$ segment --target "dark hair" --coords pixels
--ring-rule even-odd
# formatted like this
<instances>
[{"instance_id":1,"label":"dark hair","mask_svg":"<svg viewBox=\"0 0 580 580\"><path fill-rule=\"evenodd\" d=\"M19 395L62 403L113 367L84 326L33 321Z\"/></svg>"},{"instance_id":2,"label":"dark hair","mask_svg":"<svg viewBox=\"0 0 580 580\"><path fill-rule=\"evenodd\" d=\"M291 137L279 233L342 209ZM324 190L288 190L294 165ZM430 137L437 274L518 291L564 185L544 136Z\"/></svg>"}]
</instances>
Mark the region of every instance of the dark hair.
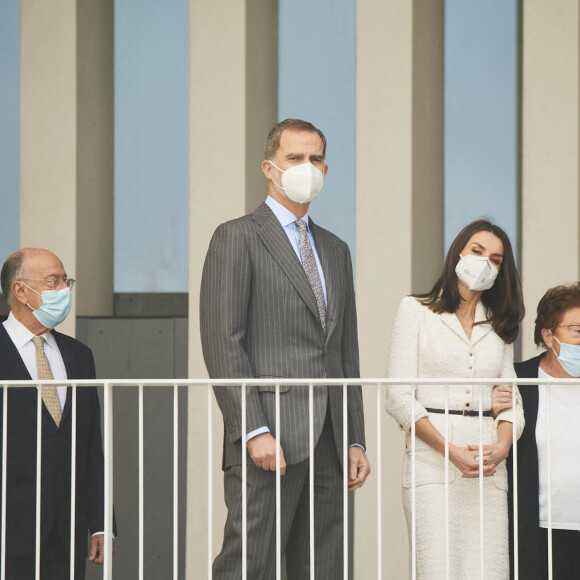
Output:
<instances>
[{"instance_id":1,"label":"dark hair","mask_svg":"<svg viewBox=\"0 0 580 580\"><path fill-rule=\"evenodd\" d=\"M12 284L16 278L21 272L24 261L24 253L21 251L17 251L6 260L2 268L0 276L2 292L10 306L12 297L12 292L11 290Z\"/></svg>"},{"instance_id":2,"label":"dark hair","mask_svg":"<svg viewBox=\"0 0 580 580\"><path fill-rule=\"evenodd\" d=\"M556 328L561 321L565 313L572 308L580 308L580 281L568 286L562 285L549 289L539 301L537 309L537 316L535 322L534 339L536 346L543 346L547 348L542 337L542 329L548 329L552 331Z\"/></svg>"},{"instance_id":3,"label":"dark hair","mask_svg":"<svg viewBox=\"0 0 580 580\"><path fill-rule=\"evenodd\" d=\"M485 308L487 318L486 323L490 323L494 331L508 344L514 342L519 332L519 325L525 314L520 280L517 270L510 241L504 230L488 221L481 219L473 222L464 227L452 243L446 257L442 273L429 293L412 295L436 313L455 313L460 303L461 297L457 283L455 268L460 258L460 254L472 236L478 232L485 231L492 233L502 241L504 250L503 262L493 286L482 293L481 300Z\"/></svg>"},{"instance_id":4,"label":"dark hair","mask_svg":"<svg viewBox=\"0 0 580 580\"><path fill-rule=\"evenodd\" d=\"M317 133L321 138L323 145L323 156L326 157L326 140L324 135L321 130L320 130L310 123L306 121L298 119L293 119L289 118L276 124L270 131L267 139L264 159L268 160L274 156L280 145L281 135L286 130L303 131Z\"/></svg>"}]
</instances>

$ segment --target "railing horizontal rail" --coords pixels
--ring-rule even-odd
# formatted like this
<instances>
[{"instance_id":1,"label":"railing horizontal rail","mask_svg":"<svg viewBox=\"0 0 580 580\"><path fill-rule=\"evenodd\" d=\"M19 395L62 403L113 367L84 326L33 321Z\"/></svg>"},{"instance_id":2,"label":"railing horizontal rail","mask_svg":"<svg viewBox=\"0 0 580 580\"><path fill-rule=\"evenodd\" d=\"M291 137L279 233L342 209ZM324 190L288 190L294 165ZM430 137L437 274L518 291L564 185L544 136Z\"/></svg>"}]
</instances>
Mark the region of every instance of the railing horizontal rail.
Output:
<instances>
[{"instance_id":1,"label":"railing horizontal rail","mask_svg":"<svg viewBox=\"0 0 580 580\"><path fill-rule=\"evenodd\" d=\"M266 386L285 385L308 387L309 385L342 386L366 385L370 386L383 385L405 385L409 384L422 385L464 385L468 384L477 385L500 385L505 384L530 385L538 385L538 378L517 378L509 377L472 379L452 378L410 378L386 378L335 379L331 378L315 379L293 378L267 379L262 378L218 379L149 379L145 380L127 379L115 379L66 380L42 380L42 385L77 386L102 386L109 385L113 387L137 387L141 385L146 387L203 386L221 386L262 385ZM25 380L13 381L0 380L0 385L6 385L10 387L36 387L40 381ZM578 385L579 379L550 378L549 384Z\"/></svg>"},{"instance_id":2,"label":"railing horizontal rail","mask_svg":"<svg viewBox=\"0 0 580 580\"><path fill-rule=\"evenodd\" d=\"M173 452L173 547L172 558L173 578L178 579L178 475L179 471L178 450L178 388L206 389L207 395L207 409L208 523L207 576L211 579L212 537L214 524L212 514L214 483L212 477L212 458L217 449L213 444L212 410L217 405L211 394L213 386L232 386L240 388L240 397L247 396L248 387L261 386L275 387L276 401L276 425L280 420L280 387L287 386L309 389L308 424L309 474L307 483L312 491L314 487L313 391L319 386L340 388L343 405L342 417L343 425L347 424L347 386L361 386L375 395L376 409L367 408L366 417L372 420L376 410L376 465L372 468L377 481L376 513L372 516L377 518L377 558L378 578L382 578L382 521L383 467L380 461L382 454L382 422L391 420L384 411L382 393L391 386L406 385L414 392L417 387L425 385L445 389L445 465L449 466L448 417L449 406L448 387L456 385L516 385L525 389L529 385L538 385L538 378L527 379L510 377L465 379L461 378L324 378L320 379L292 378L145 379L42 380L42 385L72 386L73 423L71 433L76 434L77 427L76 420L77 396L83 387L104 387L104 409L103 440L105 463L105 554L104 579L112 578L112 534L113 478L123 474L113 474L113 447L112 418L114 413L113 394L116 389L135 388L139 394L138 408L139 472L139 556L137 566L140 579L144 577L144 519L145 513L144 490L144 431L143 400L144 392L151 388L171 388L173 393L173 426L172 430ZM10 400L6 393L8 389L28 389L38 386L38 381L0 381L3 388L2 495L0 578L4 578L5 552L6 500L7 456L7 419L10 415ZM280 547L280 432L276 429L277 452L276 465L276 577L281 577L280 563L283 557ZM445 530L441 530L445 538L446 577L449 577L449 489L448 473L445 469ZM314 578L314 493L311 492L309 509L311 578ZM413 514L415 507L415 422L411 426L412 482ZM349 542L348 497L345 491L342 502L344 518L343 539L344 546ZM479 456L481 475L483 468L482 394L479 390L480 449ZM38 502L36 521L36 575L39 576L39 527L41 506ZM413 515L413 531L410 546L412 566L412 577L415 577L415 516ZM340 451L343 465L348 461L347 434L344 428ZM481 537L483 535L483 478L480 474L479 492ZM547 385L578 385L578 379L554 379L547 381ZM37 438L37 469L40 474L42 460L39 428ZM247 500L245 469L242 483L244 520ZM517 487L517 441L514 446L514 487ZM75 551L74 534L71 534L71 579L74 574L73 562ZM72 441L71 474L75 474L76 444ZM350 565L348 552L345 548L343 565L345 576ZM40 390L37 397L38 411L38 426L42 425ZM74 500L71 504L71 530L73 529L76 515ZM481 578L484 576L482 539L480 545ZM245 539L242 557L244 573L247 562ZM549 556L551 560L551 519L548 538ZM412 397L409 411L414 417L415 397ZM74 496L76 479L71 475L70 485ZM348 479L344 469L342 487L346 490ZM245 413L242 413L242 432L246 434ZM514 501L514 521L517 521L517 495ZM518 579L518 558L515 554L515 578ZM514 539L516 547L518 540L517 523L514 528ZM37 484L37 497L41 496L39 480ZM244 466L247 455L242 454ZM515 442L515 423L513 430Z\"/></svg>"}]
</instances>

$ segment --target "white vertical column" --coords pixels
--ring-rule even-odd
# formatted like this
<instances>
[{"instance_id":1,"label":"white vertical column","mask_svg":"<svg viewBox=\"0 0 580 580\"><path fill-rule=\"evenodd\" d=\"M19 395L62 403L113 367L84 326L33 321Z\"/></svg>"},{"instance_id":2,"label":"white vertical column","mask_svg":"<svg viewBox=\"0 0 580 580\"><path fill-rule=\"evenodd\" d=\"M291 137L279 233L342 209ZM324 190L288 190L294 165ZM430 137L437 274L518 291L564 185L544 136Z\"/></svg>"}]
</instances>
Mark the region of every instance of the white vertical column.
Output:
<instances>
[{"instance_id":1,"label":"white vertical column","mask_svg":"<svg viewBox=\"0 0 580 580\"><path fill-rule=\"evenodd\" d=\"M261 166L267 133L277 120L277 3L266 0L239 2L190 0L190 224L189 359L189 377L198 378L207 376L202 354L199 331L199 293L202 268L211 235L219 224L253 210L266 197L266 182L262 175ZM207 573L206 526L199 524L208 518L207 489L201 488L197 466L206 464L207 410L206 389L190 390L188 400L188 466L188 479L186 559L186 577L201 577ZM221 458L223 433L221 415L214 404L213 430L214 446L214 488L219 489L222 485ZM221 493L215 493L213 536L214 557L221 547L225 510Z\"/></svg>"},{"instance_id":2,"label":"white vertical column","mask_svg":"<svg viewBox=\"0 0 580 580\"><path fill-rule=\"evenodd\" d=\"M580 279L580 177L579 170L580 148L580 79L579 75L580 51L580 6L577 0L554 0L548 3L538 0L527 0L523 3L522 38L522 235L522 273L525 304L528 312L523 326L523 359L533 356L536 350L533 344L533 331L537 303L547 289L559 284L574 282Z\"/></svg>"},{"instance_id":3,"label":"white vertical column","mask_svg":"<svg viewBox=\"0 0 580 580\"><path fill-rule=\"evenodd\" d=\"M73 2L66 0L46 2L22 0L21 7L21 245L48 248L61 258L69 275L78 277L80 283L75 289L72 314L60 329L74 335L76 314L107 315L112 313L113 293L112 233L113 213L113 0L94 2Z\"/></svg>"},{"instance_id":4,"label":"white vertical column","mask_svg":"<svg viewBox=\"0 0 580 580\"><path fill-rule=\"evenodd\" d=\"M402 297L412 292L429 290L441 270L443 247L443 0L405 0L357 0L357 28L356 283L362 375L368 377L385 376L390 335L397 307ZM389 562L390 575L401 579L408 574L407 532L400 500L400 479L404 440L394 421L384 414L382 456L378 459L374 445L368 445L371 466L380 462L391 467L383 472L383 560ZM376 577L376 535L373 529L355 516L355 576ZM370 478L366 484L370 489L357 496L357 514L369 513L376 498L376 479ZM376 428L368 411L374 408L376 396L370 389L365 396L367 441L376 441Z\"/></svg>"}]
</instances>

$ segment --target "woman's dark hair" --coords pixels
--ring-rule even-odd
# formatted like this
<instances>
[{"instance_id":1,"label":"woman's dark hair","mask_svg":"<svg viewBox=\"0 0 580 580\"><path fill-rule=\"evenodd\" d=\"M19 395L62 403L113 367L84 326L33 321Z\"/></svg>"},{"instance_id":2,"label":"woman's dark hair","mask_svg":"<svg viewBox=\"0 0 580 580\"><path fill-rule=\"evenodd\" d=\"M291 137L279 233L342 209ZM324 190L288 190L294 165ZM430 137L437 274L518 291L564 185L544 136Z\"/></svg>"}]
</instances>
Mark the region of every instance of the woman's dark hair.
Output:
<instances>
[{"instance_id":1,"label":"woman's dark hair","mask_svg":"<svg viewBox=\"0 0 580 580\"><path fill-rule=\"evenodd\" d=\"M515 263L511 243L505 231L488 220L475 220L462 229L451 245L446 257L442 273L429 293L421 294L413 294L417 298L434 312L439 314L444 312L455 313L462 299L458 287L455 268L460 258L460 254L472 236L481 231L486 231L491 233L501 240L504 250L503 261L497 277L492 288L482 292L481 300L485 308L487 318L486 323L490 323L494 331L508 344L514 342L519 332L519 325L524 316L523 298L520 280Z\"/></svg>"},{"instance_id":2,"label":"woman's dark hair","mask_svg":"<svg viewBox=\"0 0 580 580\"><path fill-rule=\"evenodd\" d=\"M580 308L580 281L568 286L562 285L549 289L541 299L538 304L537 311L537 316L535 322L534 340L536 345L546 347L541 332L544 328L553 331L558 325L567 311L573 308Z\"/></svg>"}]
</instances>

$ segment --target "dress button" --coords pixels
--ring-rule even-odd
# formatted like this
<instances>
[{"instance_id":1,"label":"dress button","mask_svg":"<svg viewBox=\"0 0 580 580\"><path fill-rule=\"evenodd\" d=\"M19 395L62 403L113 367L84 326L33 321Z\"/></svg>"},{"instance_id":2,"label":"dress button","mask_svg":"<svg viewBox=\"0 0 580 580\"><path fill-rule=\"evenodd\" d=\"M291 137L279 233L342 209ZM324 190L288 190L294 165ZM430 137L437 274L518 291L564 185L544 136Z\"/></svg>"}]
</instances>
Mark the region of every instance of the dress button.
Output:
<instances>
[{"instance_id":1,"label":"dress button","mask_svg":"<svg viewBox=\"0 0 580 580\"><path fill-rule=\"evenodd\" d=\"M469 394L468 395L472 392L469 390L464 391L467 393L465 394Z\"/></svg>"},{"instance_id":2,"label":"dress button","mask_svg":"<svg viewBox=\"0 0 580 580\"><path fill-rule=\"evenodd\" d=\"M471 357L474 355L472 354L474 353L470 352L467 354Z\"/></svg>"},{"instance_id":3,"label":"dress button","mask_svg":"<svg viewBox=\"0 0 580 580\"><path fill-rule=\"evenodd\" d=\"M472 370L474 368L471 366L472 365L468 366L468 370Z\"/></svg>"},{"instance_id":4,"label":"dress button","mask_svg":"<svg viewBox=\"0 0 580 580\"><path fill-rule=\"evenodd\" d=\"M466 403L466 407L469 407L470 405L470 403Z\"/></svg>"}]
</instances>

